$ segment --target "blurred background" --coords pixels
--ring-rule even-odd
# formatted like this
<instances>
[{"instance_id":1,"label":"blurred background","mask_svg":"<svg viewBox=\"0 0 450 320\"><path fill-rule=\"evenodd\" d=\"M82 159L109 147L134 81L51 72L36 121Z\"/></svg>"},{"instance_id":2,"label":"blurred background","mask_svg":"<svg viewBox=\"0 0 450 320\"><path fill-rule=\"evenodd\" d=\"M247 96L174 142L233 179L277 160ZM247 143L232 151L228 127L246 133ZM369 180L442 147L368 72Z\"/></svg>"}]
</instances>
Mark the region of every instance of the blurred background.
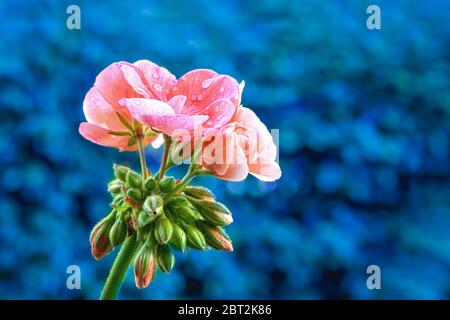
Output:
<instances>
[{"instance_id":1,"label":"blurred background","mask_svg":"<svg viewBox=\"0 0 450 320\"><path fill-rule=\"evenodd\" d=\"M448 22L449 2L444 0L420 1L409 0L387 1L344 0L337 1L197 1L37 1L6 1L0 3L1 38L0 43L0 299L97 299L115 253L97 262L91 256L88 238L92 226L108 212L109 195L106 190L113 161L138 166L137 155L94 145L78 135L78 124L83 121L82 100L99 72L114 61L149 59L180 76L193 68L210 68L247 82L242 101L256 112L269 128L280 129L280 163L284 176L275 183L263 183L252 177L237 184L209 178L198 179L195 183L207 185L233 212L235 222L227 229L234 242L234 253L192 251L176 257L176 266L170 275L159 273L147 290L137 290L130 271L119 295L120 299L240 298L283 299L419 299L450 298L450 31ZM366 7L372 3L381 6L382 30L366 29ZM71 3L81 7L81 30L66 29L66 9ZM66 267L73 264L81 267L81 290L66 289ZM373 264L380 265L382 290L368 290L366 268ZM146 150L151 168L159 164L160 151Z\"/></svg>"}]
</instances>

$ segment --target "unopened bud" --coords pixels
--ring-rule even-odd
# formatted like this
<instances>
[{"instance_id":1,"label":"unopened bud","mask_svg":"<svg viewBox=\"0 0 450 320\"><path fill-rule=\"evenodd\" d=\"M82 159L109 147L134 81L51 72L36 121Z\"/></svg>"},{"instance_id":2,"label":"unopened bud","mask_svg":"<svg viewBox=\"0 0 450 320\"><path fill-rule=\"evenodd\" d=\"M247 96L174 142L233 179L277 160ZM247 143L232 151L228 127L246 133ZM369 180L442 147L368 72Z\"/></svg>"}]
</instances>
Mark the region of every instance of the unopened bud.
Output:
<instances>
[{"instance_id":1,"label":"unopened bud","mask_svg":"<svg viewBox=\"0 0 450 320\"><path fill-rule=\"evenodd\" d=\"M195 220L200 218L198 213L196 209L195 208L185 207L179 207L171 211L175 214L175 216L186 222L190 222L195 221Z\"/></svg>"},{"instance_id":2,"label":"unopened bud","mask_svg":"<svg viewBox=\"0 0 450 320\"><path fill-rule=\"evenodd\" d=\"M126 193L128 197L135 201L141 201L142 199L142 192L141 190L136 188L134 188L127 190L127 193Z\"/></svg>"},{"instance_id":3,"label":"unopened bud","mask_svg":"<svg viewBox=\"0 0 450 320\"><path fill-rule=\"evenodd\" d=\"M108 190L111 194L116 195L120 193L122 188L123 184L120 180L116 179L115 179L109 183L108 186Z\"/></svg>"},{"instance_id":4,"label":"unopened bud","mask_svg":"<svg viewBox=\"0 0 450 320\"><path fill-rule=\"evenodd\" d=\"M168 177L168 178L161 179L163 180L159 183L159 187L162 192L167 193L171 191L175 186L176 182L174 178L172 177Z\"/></svg>"},{"instance_id":5,"label":"unopened bud","mask_svg":"<svg viewBox=\"0 0 450 320\"><path fill-rule=\"evenodd\" d=\"M202 233L196 228L192 226L185 224L184 223L183 228L185 232L188 246L192 248L200 250L204 250L206 248L206 244L205 239Z\"/></svg>"},{"instance_id":6,"label":"unopened bud","mask_svg":"<svg viewBox=\"0 0 450 320\"><path fill-rule=\"evenodd\" d=\"M170 272L172 269L174 265L175 261L174 255L171 253L170 248L168 245L159 246L159 247L157 251L158 260L158 264L160 268L163 272Z\"/></svg>"},{"instance_id":7,"label":"unopened bud","mask_svg":"<svg viewBox=\"0 0 450 320\"><path fill-rule=\"evenodd\" d=\"M143 227L143 226L147 225L156 219L157 215L156 215L151 212L145 211L146 210L141 210L138 215L138 222L139 226Z\"/></svg>"},{"instance_id":8,"label":"unopened bud","mask_svg":"<svg viewBox=\"0 0 450 320\"><path fill-rule=\"evenodd\" d=\"M157 263L154 255L150 246L146 242L140 249L136 255L134 262L134 274L136 286L140 289L145 288L148 286L154 277L157 269Z\"/></svg>"},{"instance_id":9,"label":"unopened bud","mask_svg":"<svg viewBox=\"0 0 450 320\"><path fill-rule=\"evenodd\" d=\"M173 232L173 228L172 224L169 219L165 218L167 217L162 216L156 221L155 232L155 237L157 241L161 244L165 244L171 239Z\"/></svg>"},{"instance_id":10,"label":"unopened bud","mask_svg":"<svg viewBox=\"0 0 450 320\"><path fill-rule=\"evenodd\" d=\"M121 181L124 182L126 181L126 177L127 173L129 170L129 168L120 165L114 164L113 167L115 177Z\"/></svg>"},{"instance_id":11,"label":"unopened bud","mask_svg":"<svg viewBox=\"0 0 450 320\"><path fill-rule=\"evenodd\" d=\"M193 204L198 210L204 219L211 224L215 226L223 226L231 224L233 220L231 213L226 206L221 203L217 202L208 201L202 200L197 200L190 198L190 200Z\"/></svg>"},{"instance_id":12,"label":"unopened bud","mask_svg":"<svg viewBox=\"0 0 450 320\"><path fill-rule=\"evenodd\" d=\"M123 213L121 213L117 216L116 220L111 228L109 235L110 239L111 242L113 246L116 246L120 244L124 241L127 236L127 227L125 222L124 219Z\"/></svg>"},{"instance_id":13,"label":"unopened bud","mask_svg":"<svg viewBox=\"0 0 450 320\"><path fill-rule=\"evenodd\" d=\"M135 172L131 170L129 170L126 176L126 184L132 188L139 188L139 190L142 186L142 179L140 175Z\"/></svg>"},{"instance_id":14,"label":"unopened bud","mask_svg":"<svg viewBox=\"0 0 450 320\"><path fill-rule=\"evenodd\" d=\"M208 189L203 187L195 186L188 186L184 188L183 192L187 195L196 199L201 200L211 201L215 201L215 197L213 193Z\"/></svg>"},{"instance_id":15,"label":"unopened bud","mask_svg":"<svg viewBox=\"0 0 450 320\"><path fill-rule=\"evenodd\" d=\"M120 206L124 204L124 195L122 194L119 194L115 195L112 202L113 206Z\"/></svg>"},{"instance_id":16,"label":"unopened bud","mask_svg":"<svg viewBox=\"0 0 450 320\"><path fill-rule=\"evenodd\" d=\"M167 205L168 206L172 209L174 209L180 207L189 206L191 205L188 199L184 196L173 196L168 200Z\"/></svg>"},{"instance_id":17,"label":"unopened bud","mask_svg":"<svg viewBox=\"0 0 450 320\"><path fill-rule=\"evenodd\" d=\"M144 185L145 189L149 192L152 192L156 187L156 182L154 178L152 177L150 177L145 180Z\"/></svg>"},{"instance_id":18,"label":"unopened bud","mask_svg":"<svg viewBox=\"0 0 450 320\"><path fill-rule=\"evenodd\" d=\"M154 215L160 214L163 210L163 206L164 202L162 197L158 195L153 194L149 196L148 196L145 201L143 205L143 209L148 212L153 214Z\"/></svg>"},{"instance_id":19,"label":"unopened bud","mask_svg":"<svg viewBox=\"0 0 450 320\"><path fill-rule=\"evenodd\" d=\"M171 244L177 249L183 252L186 250L186 235L182 228L175 224L173 224L173 231L171 240Z\"/></svg>"},{"instance_id":20,"label":"unopened bud","mask_svg":"<svg viewBox=\"0 0 450 320\"><path fill-rule=\"evenodd\" d=\"M197 224L199 228L203 234L208 245L218 250L221 250L231 252L233 251L233 247L230 239L223 230L217 227L212 226L200 220Z\"/></svg>"},{"instance_id":21,"label":"unopened bud","mask_svg":"<svg viewBox=\"0 0 450 320\"><path fill-rule=\"evenodd\" d=\"M110 240L109 235L113 222L112 217L108 216L100 221L93 229L90 236L91 252L95 259L99 260L107 254L114 248Z\"/></svg>"}]
</instances>

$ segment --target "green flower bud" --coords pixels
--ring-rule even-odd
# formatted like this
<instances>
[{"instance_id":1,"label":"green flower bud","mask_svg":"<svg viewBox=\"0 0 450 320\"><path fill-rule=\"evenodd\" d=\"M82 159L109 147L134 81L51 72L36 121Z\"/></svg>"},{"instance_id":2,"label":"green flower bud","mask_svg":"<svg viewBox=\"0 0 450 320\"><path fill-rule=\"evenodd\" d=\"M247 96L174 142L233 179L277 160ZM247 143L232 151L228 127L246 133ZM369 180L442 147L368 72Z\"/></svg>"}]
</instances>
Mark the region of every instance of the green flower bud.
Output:
<instances>
[{"instance_id":1,"label":"green flower bud","mask_svg":"<svg viewBox=\"0 0 450 320\"><path fill-rule=\"evenodd\" d=\"M138 215L138 222L139 226L143 227L143 226L147 225L156 219L157 215L154 214L150 212L143 210L141 210Z\"/></svg>"},{"instance_id":2,"label":"green flower bud","mask_svg":"<svg viewBox=\"0 0 450 320\"><path fill-rule=\"evenodd\" d=\"M128 197L135 201L139 201L138 202L142 200L142 191L140 189L132 188L133 189L128 189L126 193L127 197Z\"/></svg>"},{"instance_id":3,"label":"green flower bud","mask_svg":"<svg viewBox=\"0 0 450 320\"><path fill-rule=\"evenodd\" d=\"M208 201L202 200L198 200L190 198L191 203L197 208L201 215L206 221L215 226L223 226L231 224L233 220L231 213L226 206L221 203L217 202Z\"/></svg>"},{"instance_id":4,"label":"green flower bud","mask_svg":"<svg viewBox=\"0 0 450 320\"><path fill-rule=\"evenodd\" d=\"M154 178L152 177L150 177L145 180L144 185L145 189L149 192L152 192L156 187L156 182Z\"/></svg>"},{"instance_id":5,"label":"green flower bud","mask_svg":"<svg viewBox=\"0 0 450 320\"><path fill-rule=\"evenodd\" d=\"M124 204L124 195L122 194L119 194L115 195L112 202L113 206L120 206Z\"/></svg>"},{"instance_id":6,"label":"green flower bud","mask_svg":"<svg viewBox=\"0 0 450 320\"><path fill-rule=\"evenodd\" d=\"M183 228L185 232L188 246L192 248L200 250L204 250L206 248L206 244L205 239L202 233L196 228L192 226L185 224L184 223Z\"/></svg>"},{"instance_id":7,"label":"green flower bud","mask_svg":"<svg viewBox=\"0 0 450 320\"><path fill-rule=\"evenodd\" d=\"M213 193L208 189L203 187L195 186L188 186L184 188L183 192L187 195L196 199L201 200L211 201L215 201L215 197Z\"/></svg>"},{"instance_id":8,"label":"green flower bud","mask_svg":"<svg viewBox=\"0 0 450 320\"><path fill-rule=\"evenodd\" d=\"M171 240L171 244L177 249L183 252L186 250L186 235L182 228L175 224L173 224L173 231Z\"/></svg>"},{"instance_id":9,"label":"green flower bud","mask_svg":"<svg viewBox=\"0 0 450 320\"><path fill-rule=\"evenodd\" d=\"M208 245L218 250L221 250L231 252L233 251L233 247L231 241L224 231L220 228L212 226L207 223L203 221L198 221L197 225L199 229L203 234Z\"/></svg>"},{"instance_id":10,"label":"green flower bud","mask_svg":"<svg viewBox=\"0 0 450 320\"><path fill-rule=\"evenodd\" d=\"M127 173L129 170L129 168L120 165L114 164L113 167L115 177L121 181L124 182L126 181L126 177Z\"/></svg>"},{"instance_id":11,"label":"green flower bud","mask_svg":"<svg viewBox=\"0 0 450 320\"><path fill-rule=\"evenodd\" d=\"M173 267L175 262L175 258L173 254L172 254L169 246L168 245L158 246L157 255L158 259L157 259L160 269L164 272L169 272L171 271Z\"/></svg>"},{"instance_id":12,"label":"green flower bud","mask_svg":"<svg viewBox=\"0 0 450 320\"><path fill-rule=\"evenodd\" d=\"M176 183L175 179L172 177L168 177L163 179L162 180L159 184L159 187L162 192L167 193L169 192L175 187Z\"/></svg>"},{"instance_id":13,"label":"green flower bud","mask_svg":"<svg viewBox=\"0 0 450 320\"><path fill-rule=\"evenodd\" d=\"M134 276L136 285L138 289L146 288L150 283L153 279L156 273L157 267L157 263L154 255L152 249L148 243L145 243L138 251L134 260Z\"/></svg>"},{"instance_id":14,"label":"green flower bud","mask_svg":"<svg viewBox=\"0 0 450 320\"><path fill-rule=\"evenodd\" d=\"M155 237L157 241L161 244L166 244L171 239L173 232L173 228L172 224L169 219L165 218L167 217L162 216L156 221L155 232Z\"/></svg>"},{"instance_id":15,"label":"green flower bud","mask_svg":"<svg viewBox=\"0 0 450 320\"><path fill-rule=\"evenodd\" d=\"M188 199L184 196L173 196L168 200L167 205L169 207L172 209L177 209L175 208L181 207L192 206Z\"/></svg>"},{"instance_id":16,"label":"green flower bud","mask_svg":"<svg viewBox=\"0 0 450 320\"><path fill-rule=\"evenodd\" d=\"M92 231L90 236L91 252L95 259L99 260L100 259L107 254L114 248L110 240L109 235L112 226L114 222L112 214L103 219L96 225Z\"/></svg>"},{"instance_id":17,"label":"green flower bud","mask_svg":"<svg viewBox=\"0 0 450 320\"><path fill-rule=\"evenodd\" d=\"M142 179L140 175L135 172L131 170L129 170L126 176L126 184L132 188L136 188L140 189L142 186Z\"/></svg>"},{"instance_id":18,"label":"green flower bud","mask_svg":"<svg viewBox=\"0 0 450 320\"><path fill-rule=\"evenodd\" d=\"M172 211L176 217L177 217L183 221L186 222L190 222L195 221L195 220L200 218L198 213L196 209L195 208L185 207L178 207Z\"/></svg>"},{"instance_id":19,"label":"green flower bud","mask_svg":"<svg viewBox=\"0 0 450 320\"><path fill-rule=\"evenodd\" d=\"M109 183L108 186L108 190L111 194L116 195L120 193L123 185L121 181L117 179L115 179Z\"/></svg>"},{"instance_id":20,"label":"green flower bud","mask_svg":"<svg viewBox=\"0 0 450 320\"><path fill-rule=\"evenodd\" d=\"M124 219L123 213L119 213L116 219L116 220L111 228L109 235L110 239L111 242L113 246L116 246L120 244L126 239L127 235L127 227L125 222Z\"/></svg>"},{"instance_id":21,"label":"green flower bud","mask_svg":"<svg viewBox=\"0 0 450 320\"><path fill-rule=\"evenodd\" d=\"M152 194L146 198L144 203L143 205L143 209L148 212L154 214L152 215L157 215L163 212L163 203L164 205L163 199L162 197L158 195Z\"/></svg>"}]
</instances>

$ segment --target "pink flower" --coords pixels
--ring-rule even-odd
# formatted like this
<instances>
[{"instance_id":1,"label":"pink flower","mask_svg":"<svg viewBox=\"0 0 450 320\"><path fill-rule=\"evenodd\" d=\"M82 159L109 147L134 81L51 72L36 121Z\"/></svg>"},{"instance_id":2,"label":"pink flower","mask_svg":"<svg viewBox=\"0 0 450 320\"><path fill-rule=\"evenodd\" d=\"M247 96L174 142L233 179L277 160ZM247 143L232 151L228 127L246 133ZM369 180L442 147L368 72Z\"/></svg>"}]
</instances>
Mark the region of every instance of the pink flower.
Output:
<instances>
[{"instance_id":1,"label":"pink flower","mask_svg":"<svg viewBox=\"0 0 450 320\"><path fill-rule=\"evenodd\" d=\"M210 141L204 144L202 152L202 166L214 172L215 176L224 180L237 181L245 179L249 173L263 181L275 181L281 177L281 170L278 164L275 160L277 155L277 149L274 143L271 135L266 127L260 120L253 111L244 107L240 107L230 123L222 129L220 133L211 138Z\"/></svg>"},{"instance_id":2,"label":"pink flower","mask_svg":"<svg viewBox=\"0 0 450 320\"><path fill-rule=\"evenodd\" d=\"M133 142L130 135L117 134L117 132L126 132L130 131L125 124L123 120L131 124L133 119L127 109L118 102L125 98L146 98L164 101L167 101L167 95L176 82L175 77L167 70L159 67L151 62L146 60L141 60L131 64L127 62L123 62L113 63L102 71L97 77L94 85L86 95L83 105L83 110L87 121L80 124L79 131L82 136L91 141L100 145L117 148L121 150L134 150L137 148L136 144L132 145ZM153 135L145 138L144 144L148 144L157 138Z\"/></svg>"},{"instance_id":3,"label":"pink flower","mask_svg":"<svg viewBox=\"0 0 450 320\"><path fill-rule=\"evenodd\" d=\"M202 125L202 135L208 135L219 130L230 121L240 103L240 91L239 86L236 80L226 75L220 75L211 70L200 69L189 72L183 76L170 88L164 88L167 92L166 100L162 99L146 98L125 98L120 101L121 106L127 107L132 116L141 123L171 136L178 130L184 130L190 132Z\"/></svg>"}]
</instances>

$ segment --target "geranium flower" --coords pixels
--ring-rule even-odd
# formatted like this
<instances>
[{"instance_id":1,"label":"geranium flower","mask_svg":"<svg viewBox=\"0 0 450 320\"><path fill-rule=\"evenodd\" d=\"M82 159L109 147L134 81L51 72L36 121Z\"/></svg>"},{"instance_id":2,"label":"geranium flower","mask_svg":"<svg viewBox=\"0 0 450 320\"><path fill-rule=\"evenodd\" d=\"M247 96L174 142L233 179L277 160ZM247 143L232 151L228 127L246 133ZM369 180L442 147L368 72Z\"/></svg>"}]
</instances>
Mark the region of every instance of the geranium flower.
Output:
<instances>
[{"instance_id":1,"label":"geranium flower","mask_svg":"<svg viewBox=\"0 0 450 320\"><path fill-rule=\"evenodd\" d=\"M221 179L233 181L239 181L245 179L249 173L263 181L273 181L279 179L281 175L281 170L276 160L277 152L277 148L273 141L272 137L265 125L260 120L253 111L244 107L239 107L231 122L227 125L217 134L211 137L210 140L203 144L201 163L203 167L213 171L215 176Z\"/></svg>"},{"instance_id":2,"label":"geranium flower","mask_svg":"<svg viewBox=\"0 0 450 320\"><path fill-rule=\"evenodd\" d=\"M168 71L146 60L142 60L134 63L122 62L113 63L102 71L97 77L94 85L86 95L83 104L83 109L87 122L80 123L79 132L83 137L99 145L117 148L121 150L137 150L133 136L126 134L133 130L132 125L133 119L127 109L118 102L124 98L148 98L167 102L167 95L176 83L175 77ZM148 130L149 135L144 140L145 145L153 141L157 144L155 134Z\"/></svg>"},{"instance_id":3,"label":"geranium flower","mask_svg":"<svg viewBox=\"0 0 450 320\"><path fill-rule=\"evenodd\" d=\"M239 86L235 79L226 75L220 75L211 70L204 69L200 69L189 72L181 77L168 92L166 101L161 99L147 98L125 98L120 101L120 104L128 109L132 116L141 123L166 134L172 136L176 130L184 130L190 132L202 125L202 135L208 135L220 129L230 121L240 103L240 91Z\"/></svg>"}]
</instances>

